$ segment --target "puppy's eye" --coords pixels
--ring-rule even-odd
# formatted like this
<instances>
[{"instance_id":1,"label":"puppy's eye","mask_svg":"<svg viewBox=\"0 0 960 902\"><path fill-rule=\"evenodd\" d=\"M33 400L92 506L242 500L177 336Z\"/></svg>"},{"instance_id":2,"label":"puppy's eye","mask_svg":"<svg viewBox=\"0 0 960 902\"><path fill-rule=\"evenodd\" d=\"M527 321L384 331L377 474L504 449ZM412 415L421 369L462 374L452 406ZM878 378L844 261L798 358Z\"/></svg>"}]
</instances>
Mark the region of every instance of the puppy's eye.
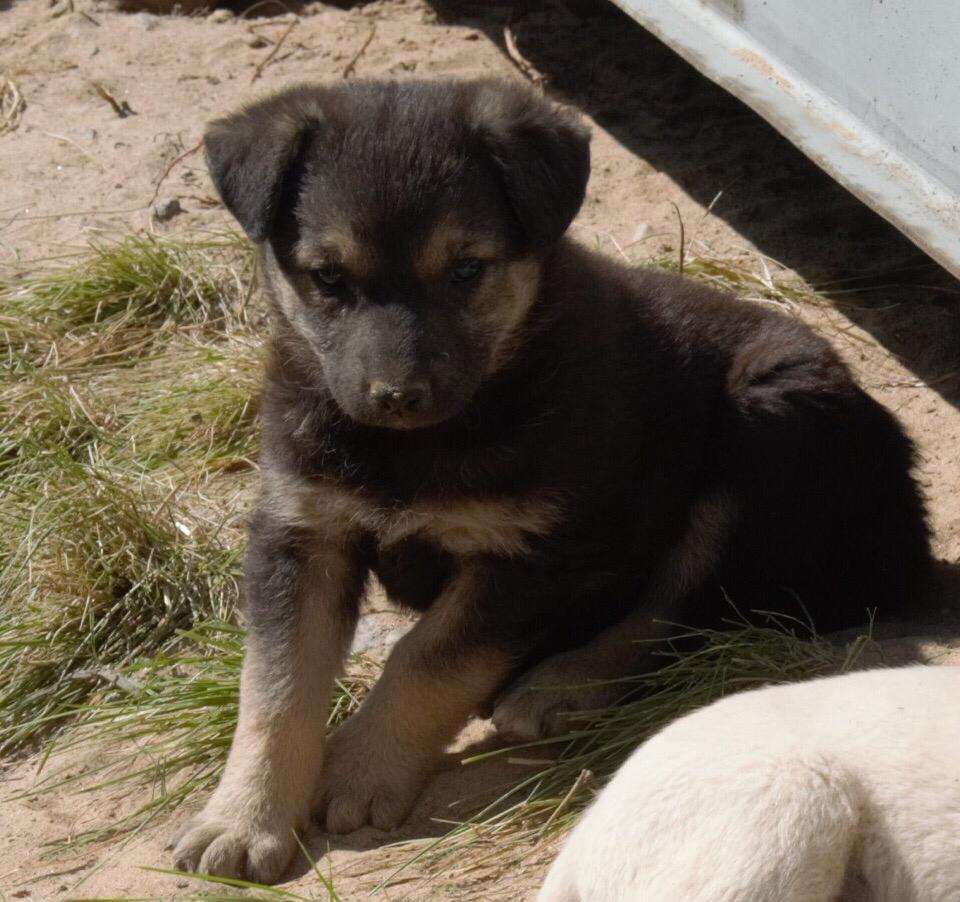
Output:
<instances>
[{"instance_id":1,"label":"puppy's eye","mask_svg":"<svg viewBox=\"0 0 960 902\"><path fill-rule=\"evenodd\" d=\"M344 275L342 269L336 264L327 264L317 269L313 270L312 274L315 280L319 283L321 287L336 287L342 284L344 279Z\"/></svg>"},{"instance_id":2,"label":"puppy's eye","mask_svg":"<svg viewBox=\"0 0 960 902\"><path fill-rule=\"evenodd\" d=\"M477 278L482 270L483 264L478 258L464 258L456 261L452 270L452 277L454 281L461 282L468 282Z\"/></svg>"}]
</instances>

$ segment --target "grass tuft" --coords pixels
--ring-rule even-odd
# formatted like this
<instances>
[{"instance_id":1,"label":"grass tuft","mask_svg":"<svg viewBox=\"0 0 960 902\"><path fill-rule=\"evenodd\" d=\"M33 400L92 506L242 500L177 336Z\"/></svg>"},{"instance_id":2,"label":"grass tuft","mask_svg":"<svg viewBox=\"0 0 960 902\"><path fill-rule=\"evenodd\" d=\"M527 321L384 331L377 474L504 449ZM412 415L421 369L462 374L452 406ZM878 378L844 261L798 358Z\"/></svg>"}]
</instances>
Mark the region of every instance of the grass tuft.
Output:
<instances>
[{"instance_id":1,"label":"grass tuft","mask_svg":"<svg viewBox=\"0 0 960 902\"><path fill-rule=\"evenodd\" d=\"M97 244L77 262L0 288L0 752L25 747L57 730L104 687L96 674L167 653L182 644L177 632L204 620L232 618L238 599L237 574L242 534L234 498L245 491L242 474L227 480L227 474L251 468L255 456L259 354L253 349L255 318L248 306L253 259L249 246L241 237L227 234L192 242L139 236ZM201 489L222 477L214 495Z\"/></svg>"},{"instance_id":2,"label":"grass tuft","mask_svg":"<svg viewBox=\"0 0 960 902\"><path fill-rule=\"evenodd\" d=\"M15 495L0 513L0 524L7 544L0 580L0 751L8 751L33 741L61 724L98 684L95 674L171 648L178 631L210 617L229 618L237 605L239 547L226 541L224 524L209 524L177 503L176 490L165 484L134 479L105 467L79 464L68 459L25 500Z\"/></svg>"},{"instance_id":3,"label":"grass tuft","mask_svg":"<svg viewBox=\"0 0 960 902\"><path fill-rule=\"evenodd\" d=\"M78 347L100 353L80 355L81 362L90 363L92 358L108 356L113 366L126 360L154 344L153 338L183 326L214 325L242 321L246 314L253 257L245 240L231 232L202 241L190 241L135 235L116 242L94 242L88 253L72 265L44 272L0 290L0 355L19 370L29 362L36 366L76 362Z\"/></svg>"}]
</instances>

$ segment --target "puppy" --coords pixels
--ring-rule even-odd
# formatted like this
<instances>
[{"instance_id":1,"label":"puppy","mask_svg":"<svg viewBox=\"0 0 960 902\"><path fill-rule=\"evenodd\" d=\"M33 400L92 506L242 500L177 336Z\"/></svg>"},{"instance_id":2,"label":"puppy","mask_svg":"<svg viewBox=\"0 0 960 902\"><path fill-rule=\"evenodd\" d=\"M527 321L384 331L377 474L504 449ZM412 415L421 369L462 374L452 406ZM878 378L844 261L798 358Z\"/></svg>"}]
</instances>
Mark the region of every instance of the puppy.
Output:
<instances>
[{"instance_id":1,"label":"puppy","mask_svg":"<svg viewBox=\"0 0 960 902\"><path fill-rule=\"evenodd\" d=\"M605 688L567 689L642 666L634 640L655 634L654 618L707 623L723 610L718 585L741 601L760 594L768 608L800 598L822 630L862 622L869 604L889 616L905 606L929 559L923 504L910 475L911 446L891 416L859 389L826 344L793 320L667 275L615 265L562 237L583 200L589 169L588 134L573 114L511 84L468 82L363 83L290 89L212 125L204 141L211 174L225 204L259 248L274 320L262 405L262 492L251 525L246 567L247 644L237 730L221 785L174 843L177 866L214 874L276 881L296 848L292 834L314 810L330 832L348 832L368 823L388 831L403 822L445 746L473 712L496 702L495 721L506 735L534 736L556 728L556 712L602 701ZM394 602L423 612L415 628L398 643L362 709L324 746L327 699L351 642L365 581L376 573Z\"/></svg>"},{"instance_id":2,"label":"puppy","mask_svg":"<svg viewBox=\"0 0 960 902\"><path fill-rule=\"evenodd\" d=\"M548 874L538 902L727 902L835 902L839 899L878 902L946 902L960 898L960 851L957 847L957 820L960 809L960 719L955 708L960 688L960 667L916 667L871 671L757 690L730 697L682 718L645 743L626 762L577 825Z\"/></svg>"}]
</instances>

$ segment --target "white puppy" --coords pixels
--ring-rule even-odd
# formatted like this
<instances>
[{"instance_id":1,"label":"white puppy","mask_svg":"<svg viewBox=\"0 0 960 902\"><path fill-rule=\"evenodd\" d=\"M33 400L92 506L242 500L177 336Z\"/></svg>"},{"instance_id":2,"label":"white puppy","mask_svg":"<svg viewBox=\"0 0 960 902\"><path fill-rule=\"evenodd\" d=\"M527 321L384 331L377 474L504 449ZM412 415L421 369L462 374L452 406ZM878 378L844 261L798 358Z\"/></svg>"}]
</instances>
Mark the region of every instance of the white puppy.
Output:
<instances>
[{"instance_id":1,"label":"white puppy","mask_svg":"<svg viewBox=\"0 0 960 902\"><path fill-rule=\"evenodd\" d=\"M639 748L622 767L575 828L549 872L538 902L832 902L853 897L879 902L958 902L960 898L960 667L916 667L876 670L751 691L727 698L674 722Z\"/></svg>"}]
</instances>

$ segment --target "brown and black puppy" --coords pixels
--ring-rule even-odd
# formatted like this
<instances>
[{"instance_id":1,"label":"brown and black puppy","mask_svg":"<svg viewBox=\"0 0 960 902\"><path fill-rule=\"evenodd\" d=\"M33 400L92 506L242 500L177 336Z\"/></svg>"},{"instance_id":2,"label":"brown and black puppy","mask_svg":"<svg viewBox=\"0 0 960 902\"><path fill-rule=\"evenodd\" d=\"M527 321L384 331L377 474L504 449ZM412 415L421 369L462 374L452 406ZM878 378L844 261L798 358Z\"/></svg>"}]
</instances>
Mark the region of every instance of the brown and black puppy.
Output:
<instances>
[{"instance_id":1,"label":"brown and black puppy","mask_svg":"<svg viewBox=\"0 0 960 902\"><path fill-rule=\"evenodd\" d=\"M223 200L261 250L275 321L263 401L262 492L250 533L245 596L249 636L242 681L239 724L223 779L204 811L184 828L174 847L178 867L269 881L279 879L295 848L292 833L316 810L330 831L395 827L405 818L443 749L473 711L498 699L494 719L507 735L532 736L553 728L557 709L587 705L599 698L564 688L640 666L633 640L654 635L653 618L709 624L724 611L720 585L737 601L781 608L799 598L822 630L864 622L868 606L888 617L903 610L930 559L923 504L910 475L912 448L892 417L857 387L831 350L800 323L679 279L613 264L562 238L582 201L589 170L588 135L573 115L515 86L490 82L412 83L293 89L212 125L205 141L210 168ZM327 699L350 644L365 580L373 571L396 602L424 612L416 627L398 643L367 702L324 748Z\"/></svg>"}]
</instances>

